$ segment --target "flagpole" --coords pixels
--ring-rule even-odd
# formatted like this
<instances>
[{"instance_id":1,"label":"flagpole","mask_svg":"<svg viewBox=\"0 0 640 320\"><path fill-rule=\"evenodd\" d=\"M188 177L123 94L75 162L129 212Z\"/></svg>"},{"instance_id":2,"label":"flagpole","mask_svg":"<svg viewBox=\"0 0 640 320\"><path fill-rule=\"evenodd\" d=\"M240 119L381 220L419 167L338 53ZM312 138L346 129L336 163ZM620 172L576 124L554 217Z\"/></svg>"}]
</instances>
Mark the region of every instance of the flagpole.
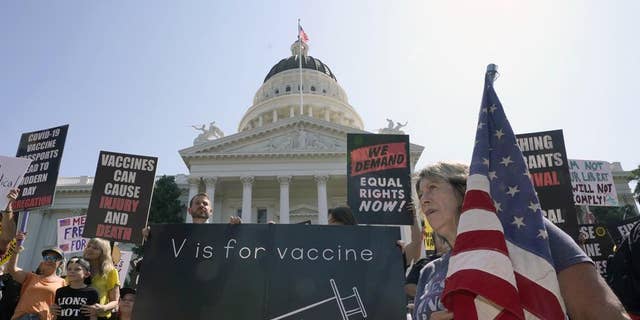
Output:
<instances>
[{"instance_id":1,"label":"flagpole","mask_svg":"<svg viewBox=\"0 0 640 320\"><path fill-rule=\"evenodd\" d=\"M492 86L494 82L497 78L498 73L499 74L497 70L498 69L497 65L492 63L492 64L487 65L487 69L486 73L490 76L490 83Z\"/></svg>"},{"instance_id":2,"label":"flagpole","mask_svg":"<svg viewBox=\"0 0 640 320\"><path fill-rule=\"evenodd\" d=\"M300 34L300 19L298 19L298 34L299 50L299 54L298 58L299 62L299 84L300 104L300 115L303 115L303 107L302 78L302 40Z\"/></svg>"}]
</instances>

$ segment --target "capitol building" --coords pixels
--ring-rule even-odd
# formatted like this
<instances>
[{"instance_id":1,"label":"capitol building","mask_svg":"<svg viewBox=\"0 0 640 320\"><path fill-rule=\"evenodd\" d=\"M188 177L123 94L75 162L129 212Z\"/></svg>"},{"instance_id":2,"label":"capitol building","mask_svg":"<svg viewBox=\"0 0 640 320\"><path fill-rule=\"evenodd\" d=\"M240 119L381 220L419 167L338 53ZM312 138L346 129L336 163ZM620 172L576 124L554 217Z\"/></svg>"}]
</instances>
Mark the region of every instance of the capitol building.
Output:
<instances>
[{"instance_id":1,"label":"capitol building","mask_svg":"<svg viewBox=\"0 0 640 320\"><path fill-rule=\"evenodd\" d=\"M245 223L295 223L309 221L313 224L328 224L328 208L347 205L347 164L346 141L348 133L366 133L362 119L355 108L349 104L347 95L328 65L308 54L308 44L296 41L291 46L291 55L277 62L269 71L254 96L253 102L240 121L236 133L226 135L212 122L208 126L196 127L201 133L195 137L192 145L176 146L188 169L188 174L175 174L176 182L183 191L181 201L186 204L191 197L199 192L208 192L213 204L214 212L211 223L226 223L231 215L240 215ZM21 265L27 270L34 270L41 259L41 248L57 244L57 219L86 214L94 177L82 176L78 177L58 177L54 205L49 208L31 211L28 224L30 236L25 250L21 255ZM410 144L410 167L413 169L423 151L423 146ZM381 133L402 134L402 124L388 120L388 126ZM403 238L408 238L408 227L402 227ZM185 221L191 222L185 210Z\"/></svg>"},{"instance_id":2,"label":"capitol building","mask_svg":"<svg viewBox=\"0 0 640 320\"><path fill-rule=\"evenodd\" d=\"M309 221L313 224L328 224L328 208L347 205L347 164L346 141L348 133L372 133L363 130L364 124L356 108L350 105L345 91L328 65L308 54L308 44L296 41L291 46L291 55L277 62L269 71L254 96L253 102L239 121L236 133L226 135L212 121L208 126L194 127L201 132L192 142L186 141L184 146L175 146L188 169L188 174L176 173L175 179L182 192L181 201L186 205L191 197L200 192L207 192L212 200L214 211L211 223L226 223L231 215L241 216L244 223L265 223L272 221L283 224ZM34 271L41 259L41 249L57 244L57 220L68 217L86 215L94 177L58 177L53 207L31 211L28 223L29 237L20 261L21 268ZM611 166L620 204L636 206L627 181L630 172L622 170L620 163L612 162ZM410 167L413 171L424 149L422 145L410 144ZM388 125L378 133L403 134L403 124L387 119ZM403 239L409 238L409 227L400 227ZM185 221L191 222L185 210ZM126 249L132 245L122 245Z\"/></svg>"}]
</instances>

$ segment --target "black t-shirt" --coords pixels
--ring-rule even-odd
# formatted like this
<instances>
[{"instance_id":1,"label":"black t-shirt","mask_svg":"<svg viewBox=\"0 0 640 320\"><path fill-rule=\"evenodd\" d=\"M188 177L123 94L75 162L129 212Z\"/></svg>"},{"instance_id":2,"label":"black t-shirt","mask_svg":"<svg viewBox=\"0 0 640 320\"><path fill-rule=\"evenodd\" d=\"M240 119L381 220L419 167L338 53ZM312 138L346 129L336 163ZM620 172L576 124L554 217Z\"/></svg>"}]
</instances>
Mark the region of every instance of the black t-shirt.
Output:
<instances>
[{"instance_id":1,"label":"black t-shirt","mask_svg":"<svg viewBox=\"0 0 640 320\"><path fill-rule=\"evenodd\" d=\"M20 292L21 288L21 284L17 282L8 274L4 274L0 276L0 289L1 293L0 304L0 320L10 320L13 315L15 309L19 300Z\"/></svg>"},{"instance_id":2,"label":"black t-shirt","mask_svg":"<svg viewBox=\"0 0 640 320\"><path fill-rule=\"evenodd\" d=\"M626 237L622 240L615 253L609 260L607 266L607 282L627 310L635 315L640 315L640 222L637 222Z\"/></svg>"},{"instance_id":3,"label":"black t-shirt","mask_svg":"<svg viewBox=\"0 0 640 320\"><path fill-rule=\"evenodd\" d=\"M98 303L99 300L98 293L95 288L89 287L74 289L69 286L61 287L56 291L55 302L61 308L61 316L57 317L58 320L88 320L91 318L82 314L80 308L84 305L92 305Z\"/></svg>"}]
</instances>

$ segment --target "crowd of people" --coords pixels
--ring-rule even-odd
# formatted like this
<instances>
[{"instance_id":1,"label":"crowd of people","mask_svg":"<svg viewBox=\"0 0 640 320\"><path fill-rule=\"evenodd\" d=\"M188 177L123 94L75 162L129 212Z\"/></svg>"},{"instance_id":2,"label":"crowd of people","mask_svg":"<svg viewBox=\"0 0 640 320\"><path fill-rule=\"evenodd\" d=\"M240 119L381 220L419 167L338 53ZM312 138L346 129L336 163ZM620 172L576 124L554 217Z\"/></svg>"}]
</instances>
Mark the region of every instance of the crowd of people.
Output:
<instances>
[{"instance_id":1,"label":"crowd of people","mask_svg":"<svg viewBox=\"0 0 640 320\"><path fill-rule=\"evenodd\" d=\"M99 319L131 319L136 293L134 288L123 288L112 260L110 242L95 237L89 241L81 257L74 257L65 262L63 252L55 246L42 251L42 260L34 273L20 269L18 265L21 248L17 249L5 265L0 281L2 296L0 300L0 320ZM430 320L453 319L453 313L447 310L441 301L448 269L451 248L455 245L469 168L463 164L437 163L422 170L416 175L417 208L423 215L414 215L410 242L399 241L407 269L406 291L409 313L414 320ZM597 272L593 263L567 234L545 219L554 266L569 319L639 319L640 307L640 224L625 239L609 266L615 276L609 277L609 285ZM13 189L8 196L9 203L2 217L2 250L6 250L11 241L22 242L28 234L19 231L10 239L5 235L16 227L11 206L19 191ZM191 198L187 210L196 224L206 223L214 213L208 194L200 193ZM348 206L329 209L328 220L330 225L357 225L356 221ZM423 259L422 241L423 233L420 216L424 216L433 229L436 252ZM237 217L230 217L230 223L237 224L243 222ZM152 232L146 227L142 234L148 238Z\"/></svg>"}]
</instances>

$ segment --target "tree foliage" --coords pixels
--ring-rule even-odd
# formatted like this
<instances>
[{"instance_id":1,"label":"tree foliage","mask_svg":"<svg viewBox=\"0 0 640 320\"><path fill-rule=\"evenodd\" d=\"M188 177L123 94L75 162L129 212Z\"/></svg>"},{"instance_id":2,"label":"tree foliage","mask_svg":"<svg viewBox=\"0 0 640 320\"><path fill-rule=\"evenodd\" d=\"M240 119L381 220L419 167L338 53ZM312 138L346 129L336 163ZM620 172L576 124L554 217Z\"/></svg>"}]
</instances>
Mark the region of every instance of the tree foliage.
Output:
<instances>
[{"instance_id":1,"label":"tree foliage","mask_svg":"<svg viewBox=\"0 0 640 320\"><path fill-rule=\"evenodd\" d=\"M176 183L174 176L168 176L164 175L156 181L150 207L149 224L156 223L181 223L185 221L183 215L186 209L186 208L180 201L181 190ZM142 256L144 252L143 247L137 246L133 248L133 252L138 256ZM135 272L133 269L131 272Z\"/></svg>"}]
</instances>

